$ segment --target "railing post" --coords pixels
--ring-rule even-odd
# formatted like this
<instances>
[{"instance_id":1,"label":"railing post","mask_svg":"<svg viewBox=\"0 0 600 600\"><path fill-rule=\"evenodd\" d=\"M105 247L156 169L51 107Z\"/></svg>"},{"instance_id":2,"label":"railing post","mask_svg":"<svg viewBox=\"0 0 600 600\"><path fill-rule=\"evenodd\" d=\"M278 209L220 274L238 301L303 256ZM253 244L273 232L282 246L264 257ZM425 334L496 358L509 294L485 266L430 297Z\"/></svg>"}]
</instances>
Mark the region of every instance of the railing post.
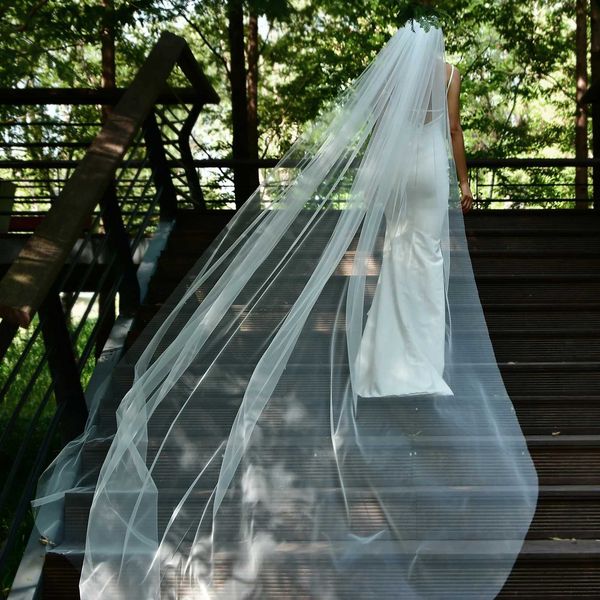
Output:
<instances>
[{"instance_id":1,"label":"railing post","mask_svg":"<svg viewBox=\"0 0 600 600\"><path fill-rule=\"evenodd\" d=\"M122 220L121 211L117 201L116 189L114 183L110 183L100 202L102 213L102 219L108 239L108 243L118 258L118 262L116 270L121 269L123 273L123 279L119 288L120 303L119 312L124 315L130 316L135 313L140 303L140 289L135 266L133 261L129 239Z\"/></svg>"},{"instance_id":2,"label":"railing post","mask_svg":"<svg viewBox=\"0 0 600 600\"><path fill-rule=\"evenodd\" d=\"M66 324L65 316L58 291L54 287L39 308L39 317L48 360L48 364L54 385L54 390L57 406L62 405L63 415L60 424L61 437L63 445L78 436L84 429L88 414L84 393L81 385L80 376L70 334Z\"/></svg>"},{"instance_id":3,"label":"railing post","mask_svg":"<svg viewBox=\"0 0 600 600\"><path fill-rule=\"evenodd\" d=\"M175 218L177 205L177 195L176 191L167 162L165 150L160 130L158 126L154 111L150 113L143 126L144 137L148 153L148 156L156 187L160 192L160 220L170 220Z\"/></svg>"}]
</instances>

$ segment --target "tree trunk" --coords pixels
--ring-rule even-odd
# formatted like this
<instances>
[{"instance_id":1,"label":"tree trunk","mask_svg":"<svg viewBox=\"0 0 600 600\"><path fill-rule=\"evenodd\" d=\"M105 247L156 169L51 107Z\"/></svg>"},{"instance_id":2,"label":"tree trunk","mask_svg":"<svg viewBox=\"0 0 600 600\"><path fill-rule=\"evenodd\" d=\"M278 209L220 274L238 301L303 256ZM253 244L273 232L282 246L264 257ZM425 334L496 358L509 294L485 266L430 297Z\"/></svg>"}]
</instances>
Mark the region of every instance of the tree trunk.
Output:
<instances>
[{"instance_id":1,"label":"tree trunk","mask_svg":"<svg viewBox=\"0 0 600 600\"><path fill-rule=\"evenodd\" d=\"M588 157L587 127L587 106L579 103L588 86L587 65L587 0L577 0L576 5L576 100L575 147L575 156L579 159L584 159ZM588 208L588 192L587 188L588 172L587 167L576 167L575 180L576 208Z\"/></svg>"},{"instance_id":2,"label":"tree trunk","mask_svg":"<svg viewBox=\"0 0 600 600\"><path fill-rule=\"evenodd\" d=\"M600 84L600 0L591 0L591 77L592 83ZM595 102L592 107L592 124L593 156L596 159L600 159L600 103ZM594 208L600 211L600 167L594 165L593 174L593 182Z\"/></svg>"},{"instance_id":3,"label":"tree trunk","mask_svg":"<svg viewBox=\"0 0 600 600\"><path fill-rule=\"evenodd\" d=\"M245 160L249 158L247 102L247 77L245 61L243 8L241 0L228 0L228 32L230 55L230 74L232 113L233 143L233 160ZM251 175L252 170L245 166L234 167L235 203L238 208L244 203L255 189Z\"/></svg>"},{"instance_id":4,"label":"tree trunk","mask_svg":"<svg viewBox=\"0 0 600 600\"><path fill-rule=\"evenodd\" d=\"M252 11L249 17L247 43L247 62L248 66L247 81L247 108L248 130L248 147L249 157L257 160L259 156L258 151L258 80L259 72L258 68L259 52L258 27L258 16ZM258 167L256 170L256 185L253 187L258 187Z\"/></svg>"},{"instance_id":5,"label":"tree trunk","mask_svg":"<svg viewBox=\"0 0 600 600\"><path fill-rule=\"evenodd\" d=\"M115 38L114 25L114 11L113 0L102 0L105 18L100 31L101 43L101 50L102 88L116 88L116 82ZM102 106L102 112L103 120L105 120L110 112L110 106Z\"/></svg>"},{"instance_id":6,"label":"tree trunk","mask_svg":"<svg viewBox=\"0 0 600 600\"><path fill-rule=\"evenodd\" d=\"M101 48L101 88L116 88L116 62L114 16L114 7L113 0L102 0L104 11L100 32ZM114 296L108 296L105 289L100 289L98 310L102 312L107 311L106 317L100 323L95 343L95 357L99 357L109 336L115 321L115 300ZM103 105L101 111L102 122L105 122L110 114L112 107L108 105ZM115 190L114 184L109 189Z\"/></svg>"}]
</instances>

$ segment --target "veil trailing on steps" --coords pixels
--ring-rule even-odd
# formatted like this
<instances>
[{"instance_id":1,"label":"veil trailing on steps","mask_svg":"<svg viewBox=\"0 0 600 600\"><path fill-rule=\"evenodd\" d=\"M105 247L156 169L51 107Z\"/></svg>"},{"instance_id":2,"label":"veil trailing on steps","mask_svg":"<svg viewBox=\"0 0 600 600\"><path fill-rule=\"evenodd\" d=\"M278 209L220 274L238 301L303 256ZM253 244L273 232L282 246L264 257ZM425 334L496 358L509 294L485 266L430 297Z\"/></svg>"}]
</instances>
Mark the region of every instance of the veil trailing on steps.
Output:
<instances>
[{"instance_id":1,"label":"veil trailing on steps","mask_svg":"<svg viewBox=\"0 0 600 600\"><path fill-rule=\"evenodd\" d=\"M426 30L417 23L399 28L368 68L339 97L332 109L305 132L200 259L96 395L85 433L65 449L41 478L35 504L38 530L72 551L61 517L65 494L93 491L80 586L82 598L311 598L326 599L403 598L494 598L510 573L532 519L537 499L537 475L492 349L471 266L460 207L448 120L443 33L437 26ZM117 429L111 428L111 407L116 409Z\"/></svg>"}]
</instances>

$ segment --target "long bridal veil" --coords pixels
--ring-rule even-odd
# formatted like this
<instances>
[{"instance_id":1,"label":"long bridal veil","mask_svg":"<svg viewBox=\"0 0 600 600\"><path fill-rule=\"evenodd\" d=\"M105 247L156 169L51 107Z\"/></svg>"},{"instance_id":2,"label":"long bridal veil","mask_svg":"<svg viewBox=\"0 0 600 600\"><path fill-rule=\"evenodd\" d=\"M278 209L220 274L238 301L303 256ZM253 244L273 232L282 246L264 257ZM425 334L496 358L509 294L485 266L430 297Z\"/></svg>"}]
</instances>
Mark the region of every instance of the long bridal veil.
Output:
<instances>
[{"instance_id":1,"label":"long bridal veil","mask_svg":"<svg viewBox=\"0 0 600 600\"><path fill-rule=\"evenodd\" d=\"M302 135L190 272L119 365L111 381L97 394L85 433L65 449L41 478L35 504L39 531L60 543L62 534L61 513L65 491L93 491L80 586L81 598L311 598L328 599L401 598L494 598L508 577L529 527L537 501L537 476L494 356L472 272L457 189L446 103L444 40L441 28L400 27L366 70L340 96L332 109ZM104 446L109 450L97 472L85 461L86 451ZM102 414L118 404L116 433L107 432ZM133 372L133 382L123 386L122 373Z\"/></svg>"}]
</instances>

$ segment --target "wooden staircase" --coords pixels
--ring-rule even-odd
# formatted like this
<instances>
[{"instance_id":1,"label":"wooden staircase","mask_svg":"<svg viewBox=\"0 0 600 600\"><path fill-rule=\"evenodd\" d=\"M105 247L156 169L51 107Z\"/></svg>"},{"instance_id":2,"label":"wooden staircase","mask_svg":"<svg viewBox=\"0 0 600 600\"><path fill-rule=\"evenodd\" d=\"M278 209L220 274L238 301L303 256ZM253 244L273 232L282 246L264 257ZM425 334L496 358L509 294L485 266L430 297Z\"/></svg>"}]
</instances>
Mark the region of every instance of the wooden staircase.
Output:
<instances>
[{"instance_id":1,"label":"wooden staircase","mask_svg":"<svg viewBox=\"0 0 600 600\"><path fill-rule=\"evenodd\" d=\"M600 598L600 214L592 211L562 210L507 210L499 211L473 211L465 216L469 244L478 286L496 356L539 475L540 491L537 511L521 553L499 598L552 600ZM212 214L180 213L131 335L132 342L233 213L217 212ZM42 599L78 598L78 581L91 493L69 493L65 503L65 542L47 553L43 576ZM105 443L93 443L84 452L86 467L99 467L109 446ZM101 410L102 428L114 430L114 402L107 401ZM215 408L214 422L226 427L235 414L235 406ZM131 382L131 373L118 372L124 390ZM272 590L270 597L291 598L290 592Z\"/></svg>"}]
</instances>

